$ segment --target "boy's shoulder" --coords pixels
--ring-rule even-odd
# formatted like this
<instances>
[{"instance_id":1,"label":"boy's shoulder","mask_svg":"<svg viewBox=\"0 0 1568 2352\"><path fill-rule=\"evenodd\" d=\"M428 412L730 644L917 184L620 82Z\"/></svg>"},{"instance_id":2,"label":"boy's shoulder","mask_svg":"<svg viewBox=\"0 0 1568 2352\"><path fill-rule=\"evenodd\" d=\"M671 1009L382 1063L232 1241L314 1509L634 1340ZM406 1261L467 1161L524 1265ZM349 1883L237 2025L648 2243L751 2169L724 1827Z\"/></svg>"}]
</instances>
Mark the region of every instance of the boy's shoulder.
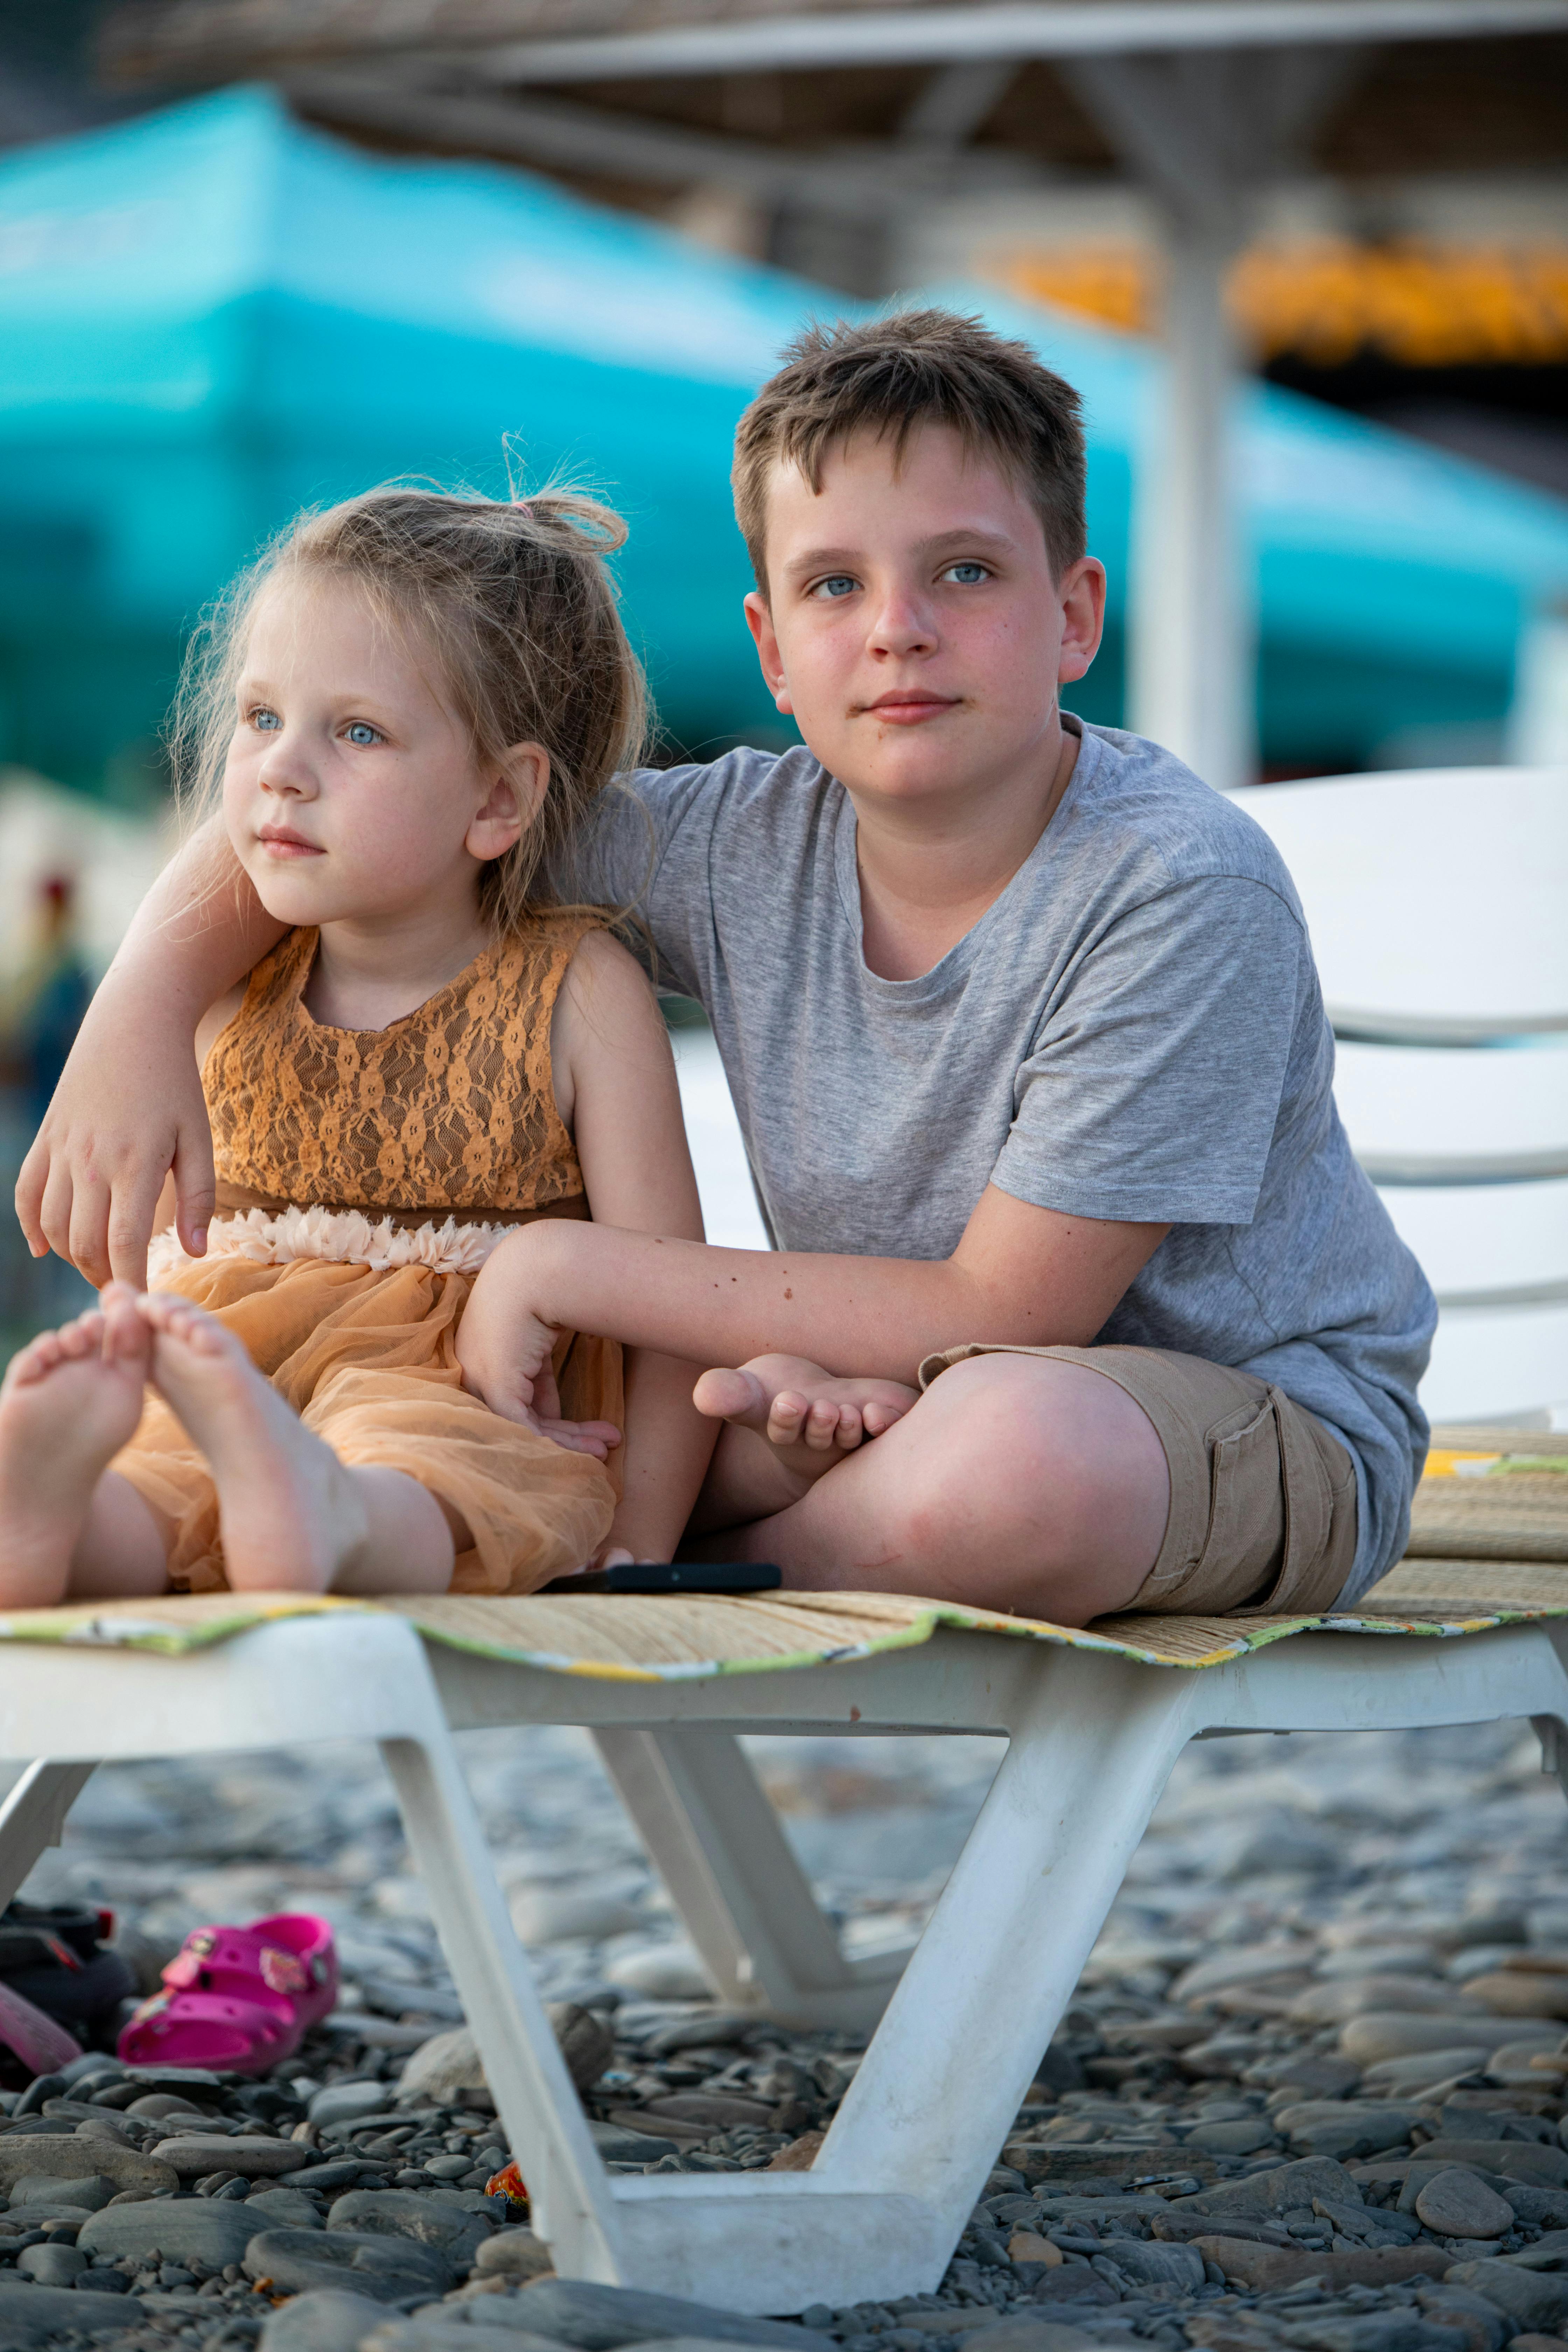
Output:
<instances>
[{"instance_id":1,"label":"boy's shoulder","mask_svg":"<svg viewBox=\"0 0 1568 2352\"><path fill-rule=\"evenodd\" d=\"M1208 785L1177 756L1152 740L1125 730L1084 722L1077 788L1069 796L1073 824L1100 837L1100 854L1115 845L1121 860L1145 868L1149 880L1174 885L1205 879L1235 879L1254 882L1279 894L1300 919L1300 903L1284 860L1265 829L1228 796Z\"/></svg>"}]
</instances>

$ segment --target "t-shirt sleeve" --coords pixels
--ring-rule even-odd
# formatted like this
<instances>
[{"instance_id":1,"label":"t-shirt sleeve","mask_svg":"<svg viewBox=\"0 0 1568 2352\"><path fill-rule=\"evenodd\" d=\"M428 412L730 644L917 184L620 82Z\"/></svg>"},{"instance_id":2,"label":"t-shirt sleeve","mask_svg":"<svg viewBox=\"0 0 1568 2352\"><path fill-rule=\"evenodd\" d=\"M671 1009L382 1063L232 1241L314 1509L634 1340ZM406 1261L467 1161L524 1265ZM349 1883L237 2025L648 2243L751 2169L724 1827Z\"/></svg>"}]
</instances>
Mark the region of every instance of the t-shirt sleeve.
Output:
<instances>
[{"instance_id":1,"label":"t-shirt sleeve","mask_svg":"<svg viewBox=\"0 0 1568 2352\"><path fill-rule=\"evenodd\" d=\"M1127 911L1087 946L1016 1077L1014 1122L991 1179L1001 1191L1036 1205L1106 1220L1246 1224L1253 1218L1279 1112L1308 947L1300 924L1284 899L1264 884L1240 877L1209 877L1181 883Z\"/></svg>"},{"instance_id":2,"label":"t-shirt sleeve","mask_svg":"<svg viewBox=\"0 0 1568 2352\"><path fill-rule=\"evenodd\" d=\"M710 852L714 821L726 786L725 761L709 764L639 770L624 776L601 794L578 840L552 862L549 879L558 898L630 909L626 940L663 988L700 995L701 941L711 929Z\"/></svg>"}]
</instances>

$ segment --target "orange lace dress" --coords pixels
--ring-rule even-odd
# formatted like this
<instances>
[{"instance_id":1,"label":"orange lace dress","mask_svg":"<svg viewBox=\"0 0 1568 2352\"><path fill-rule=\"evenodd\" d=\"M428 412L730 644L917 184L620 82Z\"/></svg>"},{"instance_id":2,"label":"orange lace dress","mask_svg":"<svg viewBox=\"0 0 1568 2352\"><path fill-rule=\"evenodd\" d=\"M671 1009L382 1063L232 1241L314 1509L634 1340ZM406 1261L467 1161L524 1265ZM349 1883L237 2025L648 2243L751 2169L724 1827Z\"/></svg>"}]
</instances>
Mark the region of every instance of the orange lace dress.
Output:
<instances>
[{"instance_id":1,"label":"orange lace dress","mask_svg":"<svg viewBox=\"0 0 1568 2352\"><path fill-rule=\"evenodd\" d=\"M187 1258L172 1230L153 1241L149 1284L195 1298L242 1337L255 1364L345 1464L392 1466L416 1477L468 1526L450 1588L456 1592L525 1593L589 1558L608 1531L618 1490L618 1449L607 1466L499 1417L461 1386L453 1339L483 1259L512 1226L543 1215L587 1216L581 1167L553 1100L550 1053L551 1013L572 955L599 918L579 909L541 914L525 933L491 947L437 996L384 1031L353 1032L318 1024L301 1002L318 945L315 930L293 931L251 973L242 1008L211 1047L203 1071L219 1181L206 1257ZM113 1463L169 1528L171 1586L197 1592L225 1586L216 1500L206 1465L163 1401L151 1396L141 1427ZM622 1423L621 1350L614 1342L570 1337L557 1348L556 1367L565 1416Z\"/></svg>"}]
</instances>

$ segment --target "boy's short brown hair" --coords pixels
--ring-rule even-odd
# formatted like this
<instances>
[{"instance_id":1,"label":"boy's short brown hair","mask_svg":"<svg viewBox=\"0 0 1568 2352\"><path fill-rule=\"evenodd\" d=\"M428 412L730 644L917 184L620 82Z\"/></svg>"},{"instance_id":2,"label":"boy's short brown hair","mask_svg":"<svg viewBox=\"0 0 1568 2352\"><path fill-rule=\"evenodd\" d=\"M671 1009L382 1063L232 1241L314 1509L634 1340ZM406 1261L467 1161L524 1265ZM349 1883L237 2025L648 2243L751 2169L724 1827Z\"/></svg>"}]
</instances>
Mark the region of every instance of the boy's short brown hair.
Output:
<instances>
[{"instance_id":1,"label":"boy's short brown hair","mask_svg":"<svg viewBox=\"0 0 1568 2352\"><path fill-rule=\"evenodd\" d=\"M794 463L816 490L828 447L861 429L891 438L898 456L920 424L939 424L955 430L971 448L990 453L1024 481L1039 513L1053 575L1058 578L1086 551L1085 454L1079 394L1024 343L997 335L976 318L923 309L862 322L812 323L786 350L784 364L755 396L738 425L731 477L736 515L751 557L759 590L766 596L765 508L768 476L774 462Z\"/></svg>"}]
</instances>

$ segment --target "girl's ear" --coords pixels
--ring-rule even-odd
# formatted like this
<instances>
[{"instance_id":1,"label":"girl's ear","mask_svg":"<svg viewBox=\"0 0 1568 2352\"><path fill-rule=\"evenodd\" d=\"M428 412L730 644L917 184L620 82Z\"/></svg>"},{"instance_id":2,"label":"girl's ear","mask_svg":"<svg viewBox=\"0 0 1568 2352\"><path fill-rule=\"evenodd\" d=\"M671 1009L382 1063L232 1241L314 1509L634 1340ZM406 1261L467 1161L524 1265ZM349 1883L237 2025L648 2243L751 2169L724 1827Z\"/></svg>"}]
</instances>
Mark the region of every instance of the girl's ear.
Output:
<instances>
[{"instance_id":1,"label":"girl's ear","mask_svg":"<svg viewBox=\"0 0 1568 2352\"><path fill-rule=\"evenodd\" d=\"M464 845L479 862L489 862L509 853L532 824L547 793L551 771L548 752L539 743L526 742L511 747L501 758L492 774L489 795L472 818Z\"/></svg>"}]
</instances>

